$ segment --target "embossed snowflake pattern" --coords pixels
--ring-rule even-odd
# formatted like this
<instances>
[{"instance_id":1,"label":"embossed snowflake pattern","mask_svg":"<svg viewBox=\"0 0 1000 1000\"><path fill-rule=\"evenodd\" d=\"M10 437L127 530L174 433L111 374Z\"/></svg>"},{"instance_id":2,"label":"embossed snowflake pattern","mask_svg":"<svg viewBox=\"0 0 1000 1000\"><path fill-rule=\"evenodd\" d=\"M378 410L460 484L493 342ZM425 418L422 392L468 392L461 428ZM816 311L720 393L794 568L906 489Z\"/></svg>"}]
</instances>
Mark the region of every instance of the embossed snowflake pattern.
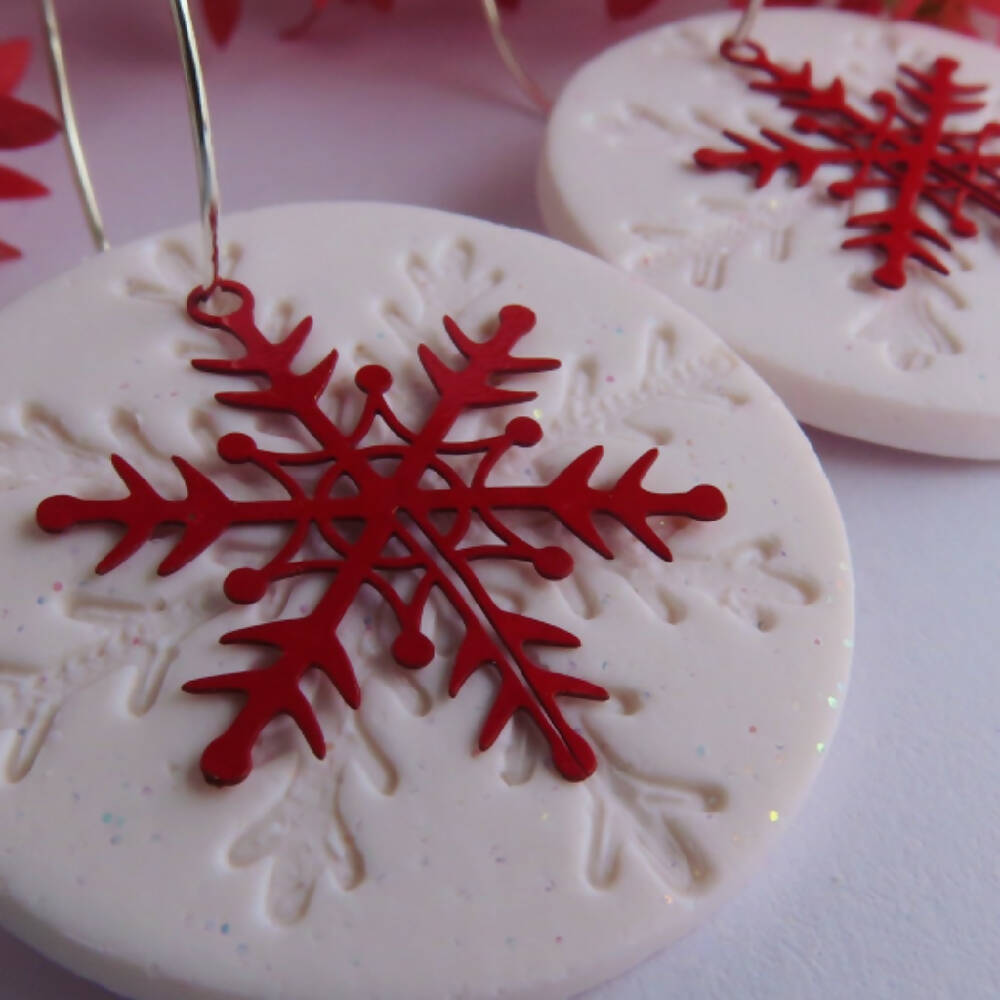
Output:
<instances>
[{"instance_id":1,"label":"embossed snowflake pattern","mask_svg":"<svg viewBox=\"0 0 1000 1000\"><path fill-rule=\"evenodd\" d=\"M987 151L988 144L1000 138L1000 123L990 122L975 130L961 131L949 127L949 118L981 111L986 86L959 84L954 78L960 64L950 58L937 58L926 72L901 64L897 86L905 101L882 89L871 95L874 113L865 113L850 105L842 79L836 77L826 88L815 85L808 61L795 70L773 62L759 44L724 42L720 51L728 61L764 75L750 83L751 89L777 97L783 106L797 111L792 127L800 134L819 137L824 143L813 146L770 129L760 131L766 143L728 130L723 134L741 149L737 151L702 148L695 153L695 161L706 169L738 169L753 172L757 188L765 187L779 170L792 170L798 187L809 183L818 170L826 166L848 168L850 177L829 183L827 193L838 200L849 200L866 192L880 192L888 198L888 208L849 215L846 226L867 231L842 243L845 249L872 249L884 259L871 275L875 282L890 289L902 288L907 282L905 263L911 259L944 275L949 270L931 247L949 251L953 248L943 229L955 236L967 238L978 234L978 226L967 210L974 205L1000 215L1000 153ZM917 209L928 206L937 214L932 223Z\"/></svg>"},{"instance_id":2,"label":"embossed snowflake pattern","mask_svg":"<svg viewBox=\"0 0 1000 1000\"><path fill-rule=\"evenodd\" d=\"M668 400L682 401L686 407L695 404L731 410L747 403L747 394L734 385L732 377L738 366L736 356L720 344L700 353L684 354L678 351L675 332L669 324L653 326L634 348L643 361L638 381L632 384L599 386L597 359L587 353L570 366L567 391L560 412L553 415L547 427L547 438L550 443L583 431L600 432L617 423L644 435L658 446L673 441L673 432L663 424L663 408Z\"/></svg>"},{"instance_id":3,"label":"embossed snowflake pattern","mask_svg":"<svg viewBox=\"0 0 1000 1000\"><path fill-rule=\"evenodd\" d=\"M135 675L124 707L132 716L141 717L153 706L180 645L195 630L221 613L223 602L215 590L204 586L191 589L182 599L169 602L159 597L145 604L137 600L92 596L78 589L65 598L67 618L93 627L96 637L42 671L0 657L0 730L11 730L15 734L2 773L11 783L22 780L33 766L58 713L83 690L128 667Z\"/></svg>"},{"instance_id":4,"label":"embossed snowflake pattern","mask_svg":"<svg viewBox=\"0 0 1000 1000\"><path fill-rule=\"evenodd\" d=\"M431 593L439 591L459 617L463 635L453 659L448 692L454 697L475 671L489 665L500 675L497 693L480 730L479 748L488 749L517 712L530 721L547 743L554 765L565 778L578 781L593 773L598 761L590 744L563 716L557 697L604 700L606 689L582 678L548 669L537 657L534 647L577 648L578 637L557 626L506 609L494 600L475 569L482 559L526 563L543 579L565 579L573 570L573 557L558 544L534 545L503 521L501 510L545 511L591 549L610 559L614 556L592 519L599 514L616 520L660 559L668 561L672 553L647 521L671 516L711 521L725 514L725 499L716 488L702 483L680 494L646 490L642 481L658 455L654 447L643 454L606 490L590 484L604 452L598 445L583 452L546 485L492 486L488 477L511 448L532 448L543 436L537 421L517 415L497 435L455 440L448 435L468 412L530 401L536 393L497 384L506 377L549 371L560 365L555 359L516 357L511 351L535 326L535 315L522 306L506 306L488 339L474 342L448 317L444 329L463 360L453 369L424 344L417 353L438 398L422 427L408 427L387 400L392 377L382 365L365 365L354 377L364 401L352 428L340 428L320 405L338 361L334 350L306 372L294 368L311 330L311 318L303 319L284 339L273 343L256 326L252 292L240 283L222 278L212 290L234 297L237 307L223 316L208 310L209 291L198 287L188 298L188 313L197 324L231 335L244 349L238 358L195 360L197 370L255 381L255 388L218 393L217 402L237 409L289 417L316 441L312 451L267 451L247 434L229 433L218 439L218 455L228 464L254 467L287 495L276 499L233 499L183 458L173 459L188 491L182 499L165 499L121 456L111 460L129 495L108 501L52 496L38 506L40 527L56 533L85 523L118 523L125 533L96 568L101 573L115 569L165 528L180 526L181 536L158 568L161 575L174 573L239 525L275 524L287 527L287 540L264 566L235 568L225 579L225 595L236 604L258 603L278 581L309 577L323 580L323 594L303 617L265 621L224 635L220 641L272 650L272 660L262 667L188 682L184 689L197 694L236 693L245 699L231 726L202 754L202 773L215 784L243 781L253 767L252 747L277 715L290 715L319 759L326 754L326 741L313 706L301 688L302 677L315 666L332 683L346 704L356 709L362 697L353 665L336 632L364 586L370 588L390 607L399 629L390 651L399 665L416 670L433 661L437 650L421 626ZM369 443L376 424L396 441ZM474 524L493 536L484 543L469 538ZM463 459L473 469L465 478L458 469Z\"/></svg>"},{"instance_id":5,"label":"embossed snowflake pattern","mask_svg":"<svg viewBox=\"0 0 1000 1000\"><path fill-rule=\"evenodd\" d=\"M630 271L679 268L685 271L692 286L708 291L718 291L726 285L731 257L744 247L750 247L760 258L778 263L788 260L792 252L795 227L806 209L801 205L770 203L748 206L742 200L700 197L693 204L705 221L698 225L655 222L631 222L626 229L632 241L620 259L621 266Z\"/></svg>"},{"instance_id":6,"label":"embossed snowflake pattern","mask_svg":"<svg viewBox=\"0 0 1000 1000\"><path fill-rule=\"evenodd\" d=\"M478 258L475 247L467 240L457 239L441 243L428 254L414 251L407 255L402 267L408 294L383 301L378 310L379 319L391 333L407 346L419 343L421 339L433 335L439 327L441 317L446 314L461 324L465 323L474 307L505 279L505 271L500 267L484 265ZM359 356L365 358L363 349Z\"/></svg>"},{"instance_id":7,"label":"embossed snowflake pattern","mask_svg":"<svg viewBox=\"0 0 1000 1000\"><path fill-rule=\"evenodd\" d=\"M294 770L282 796L244 829L230 846L227 858L235 867L248 867L269 858L271 862L267 894L267 911L278 924L293 924L308 913L314 891L327 872L341 892L353 892L366 878L365 855L357 834L363 825L347 808L345 791L353 784L383 797L395 794L399 774L378 738L368 731L361 714L350 710L343 700L331 699L325 718L325 734L334 751L326 760L316 761L301 744L294 754ZM257 752L263 763L283 755L287 744L278 725L274 731L261 739ZM365 703L393 703L386 686L376 681L364 686ZM394 715L396 725L405 725L405 712Z\"/></svg>"}]
</instances>

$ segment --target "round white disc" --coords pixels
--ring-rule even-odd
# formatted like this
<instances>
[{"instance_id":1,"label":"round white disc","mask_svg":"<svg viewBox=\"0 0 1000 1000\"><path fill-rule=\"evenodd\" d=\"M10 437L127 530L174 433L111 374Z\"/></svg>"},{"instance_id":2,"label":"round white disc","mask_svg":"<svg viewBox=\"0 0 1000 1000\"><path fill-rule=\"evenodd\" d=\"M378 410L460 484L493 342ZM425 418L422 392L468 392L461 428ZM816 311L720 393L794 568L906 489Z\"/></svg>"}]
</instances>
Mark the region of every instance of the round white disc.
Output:
<instances>
[{"instance_id":1,"label":"round white disc","mask_svg":"<svg viewBox=\"0 0 1000 1000\"><path fill-rule=\"evenodd\" d=\"M779 144L760 135L762 129L812 148L845 154L846 145L793 128L797 113L772 94L749 89L752 82L769 82L766 74L737 66L719 56L720 45L734 29L739 15L732 11L666 25L624 42L585 65L566 86L551 116L540 174L541 211L551 233L614 263L671 296L711 326L765 377L799 419L832 431L902 448L960 457L1000 458L1000 338L995 317L995 276L1000 265L1000 218L976 201L1000 202L995 165L984 171L949 166L955 150L935 147L941 169L892 161L892 168L949 205L957 197L951 179L973 176L963 210L980 230L976 236L956 236L945 213L924 198L916 204L919 218L950 241L951 251L917 238L950 273L944 275L911 258L904 262L905 286L890 290L872 279L885 258L872 248L842 249L843 241L880 232L879 226L846 227L847 218L885 210L897 201L896 188L863 189L845 201L829 196L829 184L851 180L852 166L822 164L808 183L796 188L796 173L783 167L763 187L755 188L755 174L734 168L707 170L694 165L696 149L739 153L742 149L724 131L755 141L772 155ZM901 63L926 73L939 56L959 60L956 83L987 85L983 94L956 100L983 100L986 106L975 113L946 115L940 125L946 131L974 131L1000 119L1000 52L993 46L931 27L828 11L783 9L762 11L752 36L774 62L794 70L811 61L814 86L824 88L839 76L852 107L872 122L885 113L868 99L876 91L888 92L917 125L934 130L934 115L905 98L896 81L920 91L915 79L897 72ZM847 139L863 149L875 143L862 124ZM886 175L873 167L874 182L885 183ZM1000 152L995 137L982 150Z\"/></svg>"},{"instance_id":2,"label":"round white disc","mask_svg":"<svg viewBox=\"0 0 1000 1000\"><path fill-rule=\"evenodd\" d=\"M52 493L104 499L127 495L107 456L119 454L166 498L186 493L170 456L184 456L233 499L282 499L271 479L218 457L218 438L236 431L279 453L314 448L290 418L219 405L213 394L254 388L246 379L194 371L191 359L240 356L230 336L194 325L182 306L198 275L193 228L101 255L28 295L0 316L2 535L0 702L0 921L39 949L126 996L146 998L563 997L609 977L692 928L741 884L788 823L825 754L844 694L852 636L852 586L844 531L831 490L807 441L776 395L697 320L598 260L540 237L437 211L368 203L277 207L224 220L224 271L254 291L258 327L275 341L310 314L315 324L294 366L301 373L335 347L340 358L320 405L342 430L354 425L363 398L352 377L363 365L384 364L395 376L387 399L410 428L428 427L438 399L416 357L423 342L456 371L462 362L441 328L446 313L477 341L493 334L503 305L527 305L538 319L513 354L562 359L560 370L507 377L503 387L537 391L537 399L461 415L448 441L499 433L513 415L537 420L543 440L503 455L487 483L542 487L594 443L606 446L591 487L606 490L650 447L658 451L644 489L679 493L706 482L724 491L729 510L720 520L650 519L675 556L665 563L607 516L594 521L616 558L606 561L542 512L499 514L518 535L565 547L576 563L566 580L544 580L527 565L477 559L476 575L498 607L574 633L579 649L531 647L544 667L604 686L607 702L560 697L559 706L599 759L590 779L570 783L554 770L546 743L520 713L486 752L476 743L499 684L485 665L451 698L446 691L464 628L437 591L422 624L437 653L421 671L400 668L388 651L399 629L374 592L365 587L336 632L362 685L361 709L351 712L318 670L302 684L321 722L328 755L318 762L289 717L270 723L254 749L254 769L240 785L211 787L198 769L201 750L234 721L240 698L182 692L189 679L262 667L273 655L217 640L238 627L305 616L337 578L327 571L272 585L260 603L236 607L222 597L223 580L234 567L266 565L289 532L273 525L235 527L173 576L155 572L180 535L169 527L103 577L92 570L122 531L98 524L46 535L35 524L35 506ZM450 579L464 578L424 534L423 546ZM465 477L470 459L451 456Z\"/></svg>"}]
</instances>

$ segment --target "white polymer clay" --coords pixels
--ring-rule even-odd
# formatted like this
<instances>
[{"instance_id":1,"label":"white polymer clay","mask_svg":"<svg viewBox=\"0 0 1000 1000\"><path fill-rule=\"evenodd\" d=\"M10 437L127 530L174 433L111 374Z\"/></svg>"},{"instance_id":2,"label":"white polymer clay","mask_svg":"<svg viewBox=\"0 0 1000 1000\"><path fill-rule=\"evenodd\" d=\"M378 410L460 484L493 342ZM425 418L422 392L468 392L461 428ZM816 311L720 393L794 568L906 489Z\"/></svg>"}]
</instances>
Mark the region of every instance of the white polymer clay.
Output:
<instances>
[{"instance_id":1,"label":"white polymer clay","mask_svg":"<svg viewBox=\"0 0 1000 1000\"><path fill-rule=\"evenodd\" d=\"M644 485L668 492L713 482L730 505L721 521L655 523L675 555L662 563L614 522L599 525L618 557L608 562L537 514L532 518L576 559L576 571L560 583L482 563L488 589L508 606L576 633L581 649L546 651L543 663L605 685L612 697L602 704L563 698L560 705L599 754L596 774L579 784L558 777L543 742L518 719L488 752L476 751L477 734L496 689L490 668L480 670L453 700L446 693L458 628L442 609L431 627L440 654L421 671L405 671L387 655L397 627L370 593L339 630L364 690L360 711L350 712L319 676L309 684L329 749L321 764L287 718L271 724L256 747L253 773L225 790L206 784L197 765L202 748L232 721L239 700L181 692L189 678L252 667L254 656L217 638L245 624L304 612L317 593L311 578L244 608L227 603L220 588L228 569L265 563L284 535L252 526L227 536L174 576L154 574L177 535L159 537L103 578L92 569L120 532L99 525L47 536L34 525L34 508L46 495L123 496L106 456L120 453L167 496L184 495L169 455L183 455L230 492L253 489L215 454L218 436L235 430L288 449L282 425L213 401L233 380L192 370L191 358L238 352L184 315L184 296L197 281L191 228L109 253L38 289L2 313L2 594L0 598L0 920L46 954L132 998L562 998L612 975L692 928L738 887L787 824L817 769L837 721L851 654L852 588L844 530L829 486L806 439L774 393L696 319L599 261L541 237L424 209L345 203L269 209L225 220L226 268L255 292L262 329L276 339L306 314L315 318L303 365L336 346L341 357L324 405L341 422L357 407L354 371L376 361L393 370L392 403L416 425L436 398L415 358L421 342L452 360L440 320L446 313L481 338L509 302L533 308L538 324L515 353L562 358L561 370L515 377L537 400L463 419L462 433L500 427L513 414L534 416L546 433L540 443L501 460L493 483L543 483L594 442L607 448L594 482L606 486L651 445L660 451Z\"/></svg>"},{"instance_id":2,"label":"white polymer clay","mask_svg":"<svg viewBox=\"0 0 1000 1000\"><path fill-rule=\"evenodd\" d=\"M929 245L951 272L946 277L910 261L904 289L883 289L870 278L881 259L871 250L843 250L840 243L864 231L844 228L847 216L886 207L869 192L850 201L835 201L826 186L851 175L847 167L823 167L800 189L785 170L758 190L751 175L734 170L706 171L694 166L694 152L701 147L737 152L723 129L759 140L762 127L819 147L827 140L794 132L795 111L780 107L775 96L751 91L747 83L766 78L721 59L719 45L734 29L738 14L727 12L671 24L628 40L592 60L567 84L552 113L540 175L541 210L551 233L616 264L661 290L703 319L763 375L800 419L826 429L893 446L960 457L1000 458L1000 335L996 324L996 275L1000 262L1000 218L967 203L981 233L972 239L955 236L937 210L923 202L918 210L952 242L952 252ZM959 83L987 84L984 111L947 118L946 128L974 131L988 121L1000 121L1000 56L995 47L935 28L828 11L764 10L752 33L774 61L796 69L809 59L818 87L841 76L853 105L871 117L882 117L867 99L877 89L898 95L901 107L921 117L895 87L900 62L926 71L938 56L957 58Z\"/></svg>"}]
</instances>

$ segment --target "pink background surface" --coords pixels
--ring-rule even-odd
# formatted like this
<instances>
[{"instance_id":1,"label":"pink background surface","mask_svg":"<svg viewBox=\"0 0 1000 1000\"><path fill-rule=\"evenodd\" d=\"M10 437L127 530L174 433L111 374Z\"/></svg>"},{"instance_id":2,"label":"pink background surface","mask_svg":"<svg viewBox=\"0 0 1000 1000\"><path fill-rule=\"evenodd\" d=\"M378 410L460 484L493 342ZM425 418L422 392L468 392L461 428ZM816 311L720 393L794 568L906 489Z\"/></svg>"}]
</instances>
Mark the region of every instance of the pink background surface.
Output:
<instances>
[{"instance_id":1,"label":"pink background surface","mask_svg":"<svg viewBox=\"0 0 1000 1000\"><path fill-rule=\"evenodd\" d=\"M855 671L838 737L812 795L765 871L701 930L624 977L588 994L589 1000L923 998L990 998L1000 995L1000 838L999 529L1000 466L924 458L810 432L841 502L852 542L859 586ZM364 198L432 205L532 229L541 228L534 197L534 174L544 126L506 77L471 0L400 0L395 15L336 5L304 40L286 44L275 37L306 4L257 1L227 52L204 45L225 210L287 201ZM195 217L195 183L181 78L166 3L61 0L60 9L78 113L111 242L118 244ZM92 252L58 142L3 158L52 186L52 198L0 205L0 237L24 249L24 261L0 265L0 305ZM609 25L598 0L524 0L522 13L507 20L519 53L553 95L575 67L616 38L707 6L690 0L664 0L642 19ZM101 1000L111 994L65 973L0 931L0 1000ZM33 0L1 0L0 37L39 33ZM42 59L38 57L19 96L52 108Z\"/></svg>"}]
</instances>

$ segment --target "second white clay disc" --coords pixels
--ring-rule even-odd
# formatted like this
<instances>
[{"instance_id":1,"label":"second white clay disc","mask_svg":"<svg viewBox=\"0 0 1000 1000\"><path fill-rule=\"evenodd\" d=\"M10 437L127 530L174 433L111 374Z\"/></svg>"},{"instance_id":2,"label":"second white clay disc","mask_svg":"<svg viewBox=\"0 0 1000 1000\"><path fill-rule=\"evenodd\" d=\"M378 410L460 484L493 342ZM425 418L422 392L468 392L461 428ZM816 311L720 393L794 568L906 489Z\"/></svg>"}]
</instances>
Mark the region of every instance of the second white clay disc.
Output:
<instances>
[{"instance_id":1,"label":"second white clay disc","mask_svg":"<svg viewBox=\"0 0 1000 1000\"><path fill-rule=\"evenodd\" d=\"M809 182L796 188L794 172L782 168L760 189L753 174L735 169L706 170L694 165L698 148L740 153L725 131L753 140L772 153L778 145L760 131L824 151L845 145L792 127L797 113L772 94L750 90L750 82L769 82L766 74L733 64L719 56L720 45L734 29L739 15L728 12L674 23L624 42L591 61L570 80L552 113L540 175L541 210L551 233L609 260L664 292L707 322L771 383L799 419L823 428L883 444L958 457L1000 458L1000 333L996 319L996 276L1000 267L1000 220L969 194L963 210L979 229L978 236L955 235L948 218L924 197L918 203L918 215L951 242L951 251L919 239L951 273L945 275L908 259L904 287L891 291L872 280L884 258L870 249L841 249L844 241L879 229L845 227L849 217L882 211L896 201L895 189L862 190L846 200L833 199L826 188L853 177L849 165L821 165ZM884 107L869 100L876 90L894 96L917 129L974 132L1000 117L1000 52L993 46L930 27L828 11L783 9L762 11L752 34L773 62L794 70L809 60L817 89L841 77L851 106L871 120L881 119ZM928 97L928 90L897 69L902 63L928 74L938 56L958 60L954 83L987 85L982 94L949 98L986 102L980 112L946 115L939 121L900 92L898 80ZM991 160L984 169L948 165L969 160L972 140L943 140L924 173L925 189L951 204L966 178L996 205L1000 189ZM981 151L996 154L1000 144L991 136ZM915 171L888 157L891 171ZM874 141L861 130L854 141L861 145Z\"/></svg>"},{"instance_id":2,"label":"second white clay disc","mask_svg":"<svg viewBox=\"0 0 1000 1000\"><path fill-rule=\"evenodd\" d=\"M365 397L394 377L387 401L416 436L442 434L438 392L465 364L441 325L447 314L479 345L497 335L499 310L514 303L534 310L537 324L510 350L514 357L561 359L561 368L487 380L538 397L480 409L492 388L476 385L447 442L511 432L519 443L500 457L486 484L540 490L596 443L606 448L590 487L609 490L651 448L644 490L681 493L706 482L724 492L729 511L719 520L652 517L647 524L674 552L667 563L607 515L594 522L616 558L604 559L542 511L498 511L511 532L572 554L574 571L545 556L546 580L526 562L466 558L432 540L457 520L422 524L412 493L399 492L400 520L453 586L486 587L498 636L551 627L574 633L581 646L529 646L545 669L605 687L609 700L557 699L570 727L597 755L597 771L583 782L563 779L539 730L520 712L485 752L476 747L499 688L493 667L482 666L452 698L447 691L469 629L439 589L421 621L429 663L404 668L390 654L400 629L381 594L363 586L335 631L362 688L355 712L317 669L302 682L328 750L320 762L287 716L270 723L253 749L254 769L241 784L213 788L198 769L202 749L234 723L244 699L182 691L194 677L270 669L275 651L218 641L236 629L307 618L341 578L324 539L333 537L349 561L362 543L322 505L353 502L357 521L382 508L402 469L368 451L356 459L362 499L306 469L303 489L316 500L310 548L326 564L268 587L261 602L236 606L222 595L233 569L266 566L289 537L289 525L238 523L174 575L155 574L182 534L169 524L106 576L92 570L123 530L98 523L48 535L35 524L36 505L53 494L109 500L129 495L108 457L117 453L163 497L203 506L214 488L241 502L289 501L274 479L239 462L254 442L278 455L317 448L292 417L266 411L266 393L245 410L219 404L213 394L267 388L260 380L194 370L192 358L240 358L236 341L190 321L183 302L198 279L193 228L109 252L35 291L0 314L0 466L5 493L0 515L0 921L42 951L127 996L158 1000L401 998L412 1000L567 997L616 973L696 926L741 885L785 829L825 755L844 696L852 634L852 588L846 539L833 495L806 438L779 399L698 320L598 260L544 238L441 212L381 204L280 207L225 219L225 272L254 291L256 324L271 343L314 321L292 368L304 374L336 348L340 357L312 424L327 443L356 425ZM407 602L430 570L413 561L377 572ZM453 449L438 458L470 481L478 463ZM420 488L453 489L458 509L469 503L457 480L434 473ZM477 513L463 544L498 546ZM564 503L587 508L587 487L579 478ZM399 535L377 558L407 560ZM201 471L184 487L174 454ZM333 630L313 655L333 649ZM133 519L161 503L148 497Z\"/></svg>"}]
</instances>

